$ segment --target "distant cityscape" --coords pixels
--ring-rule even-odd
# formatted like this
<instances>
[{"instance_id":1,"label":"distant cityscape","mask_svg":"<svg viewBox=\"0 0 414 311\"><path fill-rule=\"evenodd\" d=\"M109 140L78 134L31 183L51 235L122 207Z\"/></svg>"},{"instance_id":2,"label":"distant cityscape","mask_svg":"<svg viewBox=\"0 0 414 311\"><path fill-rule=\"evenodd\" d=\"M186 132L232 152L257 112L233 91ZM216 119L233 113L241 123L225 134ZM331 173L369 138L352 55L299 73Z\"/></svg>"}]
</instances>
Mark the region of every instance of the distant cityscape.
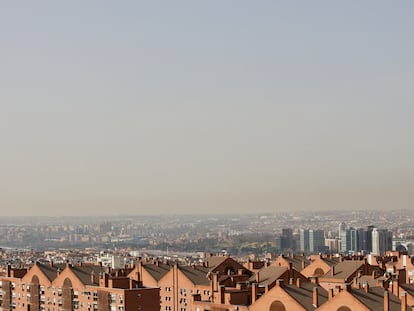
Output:
<instances>
[{"instance_id":1,"label":"distant cityscape","mask_svg":"<svg viewBox=\"0 0 414 311\"><path fill-rule=\"evenodd\" d=\"M394 211L296 212L256 215L223 215L131 216L84 218L1 218L0 223L0 310L60 311L69 310L102 311L157 310L191 311L232 310L256 311L311 310L382 310L393 311L414 309L414 269L413 252L414 212L405 210Z\"/></svg>"},{"instance_id":2,"label":"distant cityscape","mask_svg":"<svg viewBox=\"0 0 414 311\"><path fill-rule=\"evenodd\" d=\"M222 252L237 256L253 254L264 257L268 253L292 253L302 252L306 254L317 253L353 253L357 252L368 253L374 252L380 254L387 250L411 250L413 244L414 228L414 212L407 210L394 210L388 211L312 212L297 212L256 215L215 215L123 216L108 218L20 218L0 218L0 247L7 248L29 249L38 251L63 248L129 249L139 253L147 253L170 255L176 252Z\"/></svg>"}]
</instances>

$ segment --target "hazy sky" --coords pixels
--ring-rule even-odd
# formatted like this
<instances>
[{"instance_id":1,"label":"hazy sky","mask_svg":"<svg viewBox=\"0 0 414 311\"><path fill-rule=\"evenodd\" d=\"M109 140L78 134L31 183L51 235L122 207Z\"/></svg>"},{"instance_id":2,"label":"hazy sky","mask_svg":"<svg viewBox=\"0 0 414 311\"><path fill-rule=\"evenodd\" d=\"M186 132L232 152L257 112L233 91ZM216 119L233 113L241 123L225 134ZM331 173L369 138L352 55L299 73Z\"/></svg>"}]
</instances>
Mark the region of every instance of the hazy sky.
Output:
<instances>
[{"instance_id":1,"label":"hazy sky","mask_svg":"<svg viewBox=\"0 0 414 311\"><path fill-rule=\"evenodd\" d=\"M2 1L0 5L0 203L1 215L88 215L190 213L275 212L289 210L414 208L414 1L370 1L150 1Z\"/></svg>"}]
</instances>

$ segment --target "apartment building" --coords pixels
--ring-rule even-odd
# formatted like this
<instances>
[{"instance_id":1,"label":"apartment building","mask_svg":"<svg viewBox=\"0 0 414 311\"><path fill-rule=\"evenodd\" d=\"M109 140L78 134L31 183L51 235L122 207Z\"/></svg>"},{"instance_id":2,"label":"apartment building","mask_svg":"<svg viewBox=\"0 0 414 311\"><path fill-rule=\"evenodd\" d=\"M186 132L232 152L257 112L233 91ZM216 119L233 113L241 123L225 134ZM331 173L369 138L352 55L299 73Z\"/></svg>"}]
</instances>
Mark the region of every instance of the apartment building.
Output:
<instances>
[{"instance_id":1,"label":"apartment building","mask_svg":"<svg viewBox=\"0 0 414 311\"><path fill-rule=\"evenodd\" d=\"M1 310L52 311L74 310L97 311L119 311L138 310L159 311L159 288L141 287L137 282L117 272L107 271L100 266L92 265L73 266L68 263L64 265L48 265L37 262L29 269L13 269L8 267L5 274L1 279Z\"/></svg>"}]
</instances>

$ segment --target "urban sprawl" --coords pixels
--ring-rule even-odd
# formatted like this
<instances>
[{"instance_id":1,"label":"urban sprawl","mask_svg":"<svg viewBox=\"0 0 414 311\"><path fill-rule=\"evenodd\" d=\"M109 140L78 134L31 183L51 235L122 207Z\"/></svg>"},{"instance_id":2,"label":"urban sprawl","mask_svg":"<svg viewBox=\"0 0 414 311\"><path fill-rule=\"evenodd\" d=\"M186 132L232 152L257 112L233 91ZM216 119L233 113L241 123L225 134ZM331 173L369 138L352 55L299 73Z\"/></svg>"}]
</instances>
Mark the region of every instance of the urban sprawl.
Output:
<instances>
[{"instance_id":1,"label":"urban sprawl","mask_svg":"<svg viewBox=\"0 0 414 311\"><path fill-rule=\"evenodd\" d=\"M389 311L414 310L414 212L407 210L388 211L298 212L258 215L224 215L136 216L64 218L17 217L0 219L0 310L56 311L71 310L102 311L157 310L191 311L236 310L268 311L299 310L385 310Z\"/></svg>"}]
</instances>

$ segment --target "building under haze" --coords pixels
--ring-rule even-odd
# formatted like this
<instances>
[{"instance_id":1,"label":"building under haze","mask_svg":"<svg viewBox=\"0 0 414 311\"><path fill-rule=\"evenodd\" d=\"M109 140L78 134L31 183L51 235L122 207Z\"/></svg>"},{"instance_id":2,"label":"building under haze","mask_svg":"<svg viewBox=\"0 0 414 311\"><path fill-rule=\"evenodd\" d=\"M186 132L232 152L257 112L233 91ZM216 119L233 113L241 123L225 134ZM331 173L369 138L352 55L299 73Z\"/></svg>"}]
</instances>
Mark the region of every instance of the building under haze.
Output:
<instances>
[{"instance_id":1,"label":"building under haze","mask_svg":"<svg viewBox=\"0 0 414 311\"><path fill-rule=\"evenodd\" d=\"M392 232L391 232L386 229L380 229L374 228L372 232L372 251L374 254L381 255L385 253L388 250L392 249Z\"/></svg>"},{"instance_id":2,"label":"building under haze","mask_svg":"<svg viewBox=\"0 0 414 311\"><path fill-rule=\"evenodd\" d=\"M372 243L373 237L372 235L374 226L369 226L365 228L355 228L347 226L344 222L339 225L339 229L340 249L341 253L359 252L363 252L368 253L373 251L373 245Z\"/></svg>"},{"instance_id":3,"label":"building under haze","mask_svg":"<svg viewBox=\"0 0 414 311\"><path fill-rule=\"evenodd\" d=\"M327 248L325 245L325 238L324 231L322 230L315 230L301 229L300 232L300 251L301 251L305 253L318 253L323 252L327 250Z\"/></svg>"},{"instance_id":4,"label":"building under haze","mask_svg":"<svg viewBox=\"0 0 414 311\"><path fill-rule=\"evenodd\" d=\"M293 230L290 228L283 228L282 230L282 234L276 237L276 244L275 246L277 251L285 252L289 252L294 251L296 246L294 242L293 235Z\"/></svg>"}]
</instances>

